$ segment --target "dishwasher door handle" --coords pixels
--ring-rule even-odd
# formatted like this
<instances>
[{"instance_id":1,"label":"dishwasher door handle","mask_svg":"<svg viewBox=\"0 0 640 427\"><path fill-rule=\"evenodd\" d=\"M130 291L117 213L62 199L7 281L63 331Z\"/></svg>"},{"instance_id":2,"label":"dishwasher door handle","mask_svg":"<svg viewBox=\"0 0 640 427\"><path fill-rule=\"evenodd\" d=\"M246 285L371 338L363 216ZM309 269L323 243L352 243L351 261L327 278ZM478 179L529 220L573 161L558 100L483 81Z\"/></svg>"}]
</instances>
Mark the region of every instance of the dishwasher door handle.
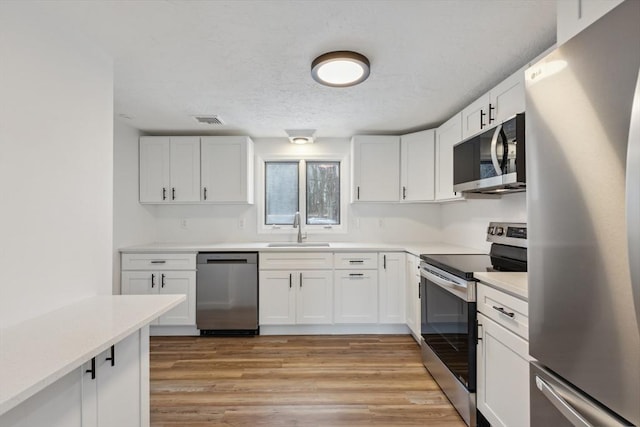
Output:
<instances>
[{"instance_id":1,"label":"dishwasher door handle","mask_svg":"<svg viewBox=\"0 0 640 427\"><path fill-rule=\"evenodd\" d=\"M247 264L249 260L245 259L207 259L205 264Z\"/></svg>"}]
</instances>

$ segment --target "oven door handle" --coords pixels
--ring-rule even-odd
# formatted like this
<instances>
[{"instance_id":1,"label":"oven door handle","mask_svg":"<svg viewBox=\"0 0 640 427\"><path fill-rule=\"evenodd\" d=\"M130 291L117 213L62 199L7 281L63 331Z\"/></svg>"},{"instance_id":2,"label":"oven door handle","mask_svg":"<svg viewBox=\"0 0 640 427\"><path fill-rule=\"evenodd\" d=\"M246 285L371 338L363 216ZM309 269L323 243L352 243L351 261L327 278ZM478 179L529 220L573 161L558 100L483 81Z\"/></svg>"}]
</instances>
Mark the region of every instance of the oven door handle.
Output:
<instances>
[{"instance_id":1,"label":"oven door handle","mask_svg":"<svg viewBox=\"0 0 640 427\"><path fill-rule=\"evenodd\" d=\"M475 298L473 296L469 296L469 289L454 282L445 279L433 274L427 270L421 268L421 276L425 278L443 289L449 292L455 296L467 302L474 302Z\"/></svg>"}]
</instances>

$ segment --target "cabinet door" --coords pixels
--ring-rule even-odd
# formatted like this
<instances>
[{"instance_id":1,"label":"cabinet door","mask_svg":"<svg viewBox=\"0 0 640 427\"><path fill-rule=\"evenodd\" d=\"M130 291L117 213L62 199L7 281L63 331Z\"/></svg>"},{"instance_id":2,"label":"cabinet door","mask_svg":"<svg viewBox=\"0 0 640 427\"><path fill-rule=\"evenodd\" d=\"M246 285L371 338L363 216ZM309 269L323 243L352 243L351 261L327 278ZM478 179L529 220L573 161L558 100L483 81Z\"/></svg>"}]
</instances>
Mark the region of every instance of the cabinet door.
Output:
<instances>
[{"instance_id":1,"label":"cabinet door","mask_svg":"<svg viewBox=\"0 0 640 427\"><path fill-rule=\"evenodd\" d=\"M158 281L160 294L181 294L186 295L186 300L163 315L159 317L158 323L162 325L195 325L195 301L196 291L195 287L196 279L196 272L192 271L158 271Z\"/></svg>"},{"instance_id":2,"label":"cabinet door","mask_svg":"<svg viewBox=\"0 0 640 427\"><path fill-rule=\"evenodd\" d=\"M336 270L334 274L334 302L335 314L334 319L335 323L349 324L354 323L378 323L378 274L377 270Z\"/></svg>"},{"instance_id":3,"label":"cabinet door","mask_svg":"<svg viewBox=\"0 0 640 427\"><path fill-rule=\"evenodd\" d=\"M493 109L492 113L492 117L496 117L494 123L501 123L514 115L525 111L524 71L524 67L506 79L493 89L491 90L490 95L491 99L490 104Z\"/></svg>"},{"instance_id":4,"label":"cabinet door","mask_svg":"<svg viewBox=\"0 0 640 427\"><path fill-rule=\"evenodd\" d=\"M322 271L306 271L298 273L298 286L296 304L296 319L298 324L331 324L333 317L333 276L332 271L328 270Z\"/></svg>"},{"instance_id":5,"label":"cabinet door","mask_svg":"<svg viewBox=\"0 0 640 427\"><path fill-rule=\"evenodd\" d=\"M462 131L461 138L458 142L474 135L494 123L489 121L489 112L490 94L488 92L465 108L462 112Z\"/></svg>"},{"instance_id":6,"label":"cabinet door","mask_svg":"<svg viewBox=\"0 0 640 427\"><path fill-rule=\"evenodd\" d=\"M112 355L110 348L95 357L96 377L92 379L90 374L84 374L83 379L83 400L82 407L83 427L141 426L142 415L141 408L141 378L143 377L141 359L141 347L140 332L139 330L114 345L113 358L113 365L110 359ZM86 369L90 368L90 363L83 365Z\"/></svg>"},{"instance_id":7,"label":"cabinet door","mask_svg":"<svg viewBox=\"0 0 640 427\"><path fill-rule=\"evenodd\" d=\"M401 192L400 196L402 201L430 201L434 200L435 182L435 130L428 130L401 136Z\"/></svg>"},{"instance_id":8,"label":"cabinet door","mask_svg":"<svg viewBox=\"0 0 640 427\"><path fill-rule=\"evenodd\" d=\"M141 203L160 203L170 201L170 160L171 154L169 137L141 137L139 144L139 199Z\"/></svg>"},{"instance_id":9,"label":"cabinet door","mask_svg":"<svg viewBox=\"0 0 640 427\"><path fill-rule=\"evenodd\" d=\"M253 185L252 173L253 169L252 154L252 144L250 139L246 137L203 137L201 143L201 151L202 200L208 202L233 202L252 203L252 193L248 187Z\"/></svg>"},{"instance_id":10,"label":"cabinet door","mask_svg":"<svg viewBox=\"0 0 640 427\"><path fill-rule=\"evenodd\" d=\"M171 137L171 191L170 198L172 202L193 202L200 201L200 137Z\"/></svg>"},{"instance_id":11,"label":"cabinet door","mask_svg":"<svg viewBox=\"0 0 640 427\"><path fill-rule=\"evenodd\" d=\"M276 271L260 271L259 276L259 313L260 325L288 325L295 324L296 320L295 305L295 290L294 286L297 286L298 277L294 272L274 270Z\"/></svg>"},{"instance_id":12,"label":"cabinet door","mask_svg":"<svg viewBox=\"0 0 640 427\"><path fill-rule=\"evenodd\" d=\"M460 199L462 196L453 192L453 146L462 140L461 127L461 113L458 113L442 125L436 131L436 185L435 196L436 200L441 200Z\"/></svg>"},{"instance_id":13,"label":"cabinet door","mask_svg":"<svg viewBox=\"0 0 640 427\"><path fill-rule=\"evenodd\" d=\"M121 275L121 293L125 295L142 295L157 294L159 290L160 279L159 272L151 271L123 271ZM154 325L158 324L159 320L155 319L149 324Z\"/></svg>"},{"instance_id":14,"label":"cabinet door","mask_svg":"<svg viewBox=\"0 0 640 427\"><path fill-rule=\"evenodd\" d=\"M355 136L352 140L352 160L353 176L352 201L399 201L400 156L400 144L398 136Z\"/></svg>"},{"instance_id":15,"label":"cabinet door","mask_svg":"<svg viewBox=\"0 0 640 427\"><path fill-rule=\"evenodd\" d=\"M412 335L417 342L420 343L420 329L421 325L420 316L421 311L420 302L420 286L419 263L419 257L407 253L406 288L406 322L410 330Z\"/></svg>"},{"instance_id":16,"label":"cabinet door","mask_svg":"<svg viewBox=\"0 0 640 427\"><path fill-rule=\"evenodd\" d=\"M564 0L557 2L557 45L561 45L593 23L624 0Z\"/></svg>"},{"instance_id":17,"label":"cabinet door","mask_svg":"<svg viewBox=\"0 0 640 427\"><path fill-rule=\"evenodd\" d=\"M528 346L527 342L478 312L479 334L480 338L477 355L477 401L478 409L493 426L529 426L529 367Z\"/></svg>"},{"instance_id":18,"label":"cabinet door","mask_svg":"<svg viewBox=\"0 0 640 427\"><path fill-rule=\"evenodd\" d=\"M406 303L405 295L406 279L406 269L405 252L392 252L388 253L379 253L379 310L380 314L379 319L380 323L391 323L395 324L402 323L406 323L405 309Z\"/></svg>"}]
</instances>

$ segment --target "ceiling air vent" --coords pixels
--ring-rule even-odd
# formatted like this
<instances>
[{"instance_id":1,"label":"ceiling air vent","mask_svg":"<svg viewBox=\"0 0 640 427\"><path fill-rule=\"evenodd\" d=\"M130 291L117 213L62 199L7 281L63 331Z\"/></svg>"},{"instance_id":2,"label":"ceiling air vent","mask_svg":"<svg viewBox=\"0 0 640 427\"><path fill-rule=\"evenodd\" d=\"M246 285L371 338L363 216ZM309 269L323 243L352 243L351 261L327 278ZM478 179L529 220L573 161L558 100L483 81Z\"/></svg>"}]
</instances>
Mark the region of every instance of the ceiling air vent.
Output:
<instances>
[{"instance_id":1,"label":"ceiling air vent","mask_svg":"<svg viewBox=\"0 0 640 427\"><path fill-rule=\"evenodd\" d=\"M211 115L213 116L194 116L195 120L203 124L218 126L224 125L224 123L220 117L216 115Z\"/></svg>"}]
</instances>

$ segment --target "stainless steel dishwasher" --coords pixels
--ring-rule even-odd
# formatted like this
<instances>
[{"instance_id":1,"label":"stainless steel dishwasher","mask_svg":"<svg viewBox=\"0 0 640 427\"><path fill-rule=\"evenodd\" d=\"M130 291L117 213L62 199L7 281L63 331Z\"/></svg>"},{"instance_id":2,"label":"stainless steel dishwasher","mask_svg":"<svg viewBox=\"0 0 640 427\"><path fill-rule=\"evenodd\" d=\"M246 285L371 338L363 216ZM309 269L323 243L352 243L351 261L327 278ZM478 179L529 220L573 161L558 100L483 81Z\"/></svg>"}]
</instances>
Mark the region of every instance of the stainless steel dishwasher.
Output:
<instances>
[{"instance_id":1,"label":"stainless steel dishwasher","mask_svg":"<svg viewBox=\"0 0 640 427\"><path fill-rule=\"evenodd\" d=\"M258 324L258 253L204 253L200 252L197 257L196 306L196 323L201 335L230 334L255 334L259 333Z\"/></svg>"}]
</instances>

